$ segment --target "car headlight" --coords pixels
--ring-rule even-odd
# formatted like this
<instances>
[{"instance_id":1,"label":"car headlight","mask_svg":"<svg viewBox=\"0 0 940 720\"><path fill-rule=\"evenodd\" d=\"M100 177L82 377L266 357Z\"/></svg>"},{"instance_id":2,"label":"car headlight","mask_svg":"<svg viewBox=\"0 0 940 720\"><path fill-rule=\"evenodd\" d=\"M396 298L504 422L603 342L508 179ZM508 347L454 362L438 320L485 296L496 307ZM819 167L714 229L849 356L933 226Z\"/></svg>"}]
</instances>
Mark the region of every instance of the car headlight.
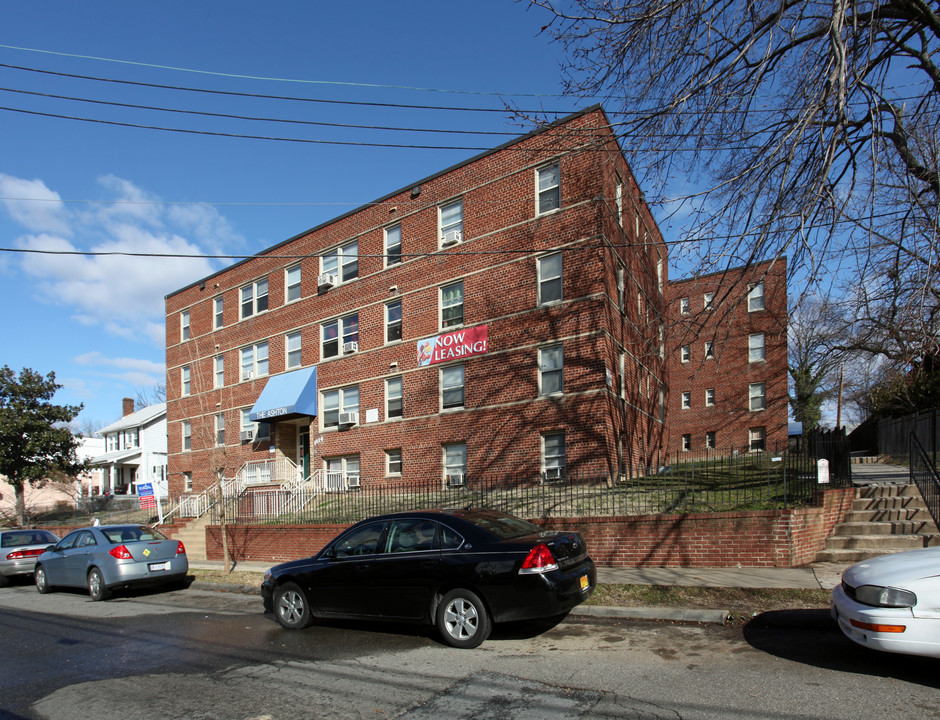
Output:
<instances>
[{"instance_id":1,"label":"car headlight","mask_svg":"<svg viewBox=\"0 0 940 720\"><path fill-rule=\"evenodd\" d=\"M913 592L897 588L869 585L856 587L855 596L856 600L863 604L879 607L899 608L912 607L916 604L916 596Z\"/></svg>"}]
</instances>

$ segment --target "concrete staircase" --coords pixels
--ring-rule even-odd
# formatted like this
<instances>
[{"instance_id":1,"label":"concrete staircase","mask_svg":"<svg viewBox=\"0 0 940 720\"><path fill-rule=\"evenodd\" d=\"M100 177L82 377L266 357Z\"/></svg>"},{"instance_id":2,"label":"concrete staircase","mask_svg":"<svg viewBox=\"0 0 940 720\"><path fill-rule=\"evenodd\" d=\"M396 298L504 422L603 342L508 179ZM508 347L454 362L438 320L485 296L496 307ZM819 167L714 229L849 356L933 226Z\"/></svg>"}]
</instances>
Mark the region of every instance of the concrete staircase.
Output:
<instances>
[{"instance_id":1,"label":"concrete staircase","mask_svg":"<svg viewBox=\"0 0 940 720\"><path fill-rule=\"evenodd\" d=\"M210 521L209 514L207 513L188 523L187 526L177 531L173 538L182 541L186 549L187 558L190 562L199 561L207 561L207 555L205 529Z\"/></svg>"},{"instance_id":2,"label":"concrete staircase","mask_svg":"<svg viewBox=\"0 0 940 720\"><path fill-rule=\"evenodd\" d=\"M825 547L817 556L816 562L852 563L861 561L875 556L940 545L940 532L929 514L919 491L914 484L898 484L880 485L874 484L857 488L851 511L847 512L843 522L835 527L831 536L826 540Z\"/></svg>"}]
</instances>

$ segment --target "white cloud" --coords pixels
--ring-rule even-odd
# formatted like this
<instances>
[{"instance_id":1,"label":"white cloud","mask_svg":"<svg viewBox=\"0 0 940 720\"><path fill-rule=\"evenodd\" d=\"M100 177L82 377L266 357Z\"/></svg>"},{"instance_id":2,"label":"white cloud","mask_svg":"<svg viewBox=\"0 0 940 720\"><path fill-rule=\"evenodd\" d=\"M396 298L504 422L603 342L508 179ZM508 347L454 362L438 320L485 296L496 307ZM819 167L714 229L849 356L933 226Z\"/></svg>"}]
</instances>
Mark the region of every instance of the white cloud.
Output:
<instances>
[{"instance_id":1,"label":"white cloud","mask_svg":"<svg viewBox=\"0 0 940 720\"><path fill-rule=\"evenodd\" d=\"M115 196L115 202L99 205L73 216L33 212L18 221L39 232L18 238L17 245L25 250L51 250L60 253L91 251L98 255L25 253L20 260L21 271L33 279L32 285L41 301L71 308L73 320L86 327L99 327L121 339L142 341L162 347L164 340L164 298L168 293L218 270L223 264L200 256L218 253L225 242L243 243L232 231L226 219L210 206L163 206L158 199L125 180L108 175L98 182ZM28 196L56 195L35 180ZM11 189L30 182L2 175ZM7 206L11 214L23 208ZM71 227L64 224L65 219L71 219Z\"/></svg>"},{"instance_id":2,"label":"white cloud","mask_svg":"<svg viewBox=\"0 0 940 720\"><path fill-rule=\"evenodd\" d=\"M65 235L71 235L65 204L61 202L59 194L51 190L40 180L27 180L0 173L0 198L11 218L31 232L50 233Z\"/></svg>"},{"instance_id":3,"label":"white cloud","mask_svg":"<svg viewBox=\"0 0 940 720\"><path fill-rule=\"evenodd\" d=\"M127 371L128 370L163 375L165 364L142 358L110 357L98 351L92 351L75 357L74 362L85 366L112 367Z\"/></svg>"}]
</instances>

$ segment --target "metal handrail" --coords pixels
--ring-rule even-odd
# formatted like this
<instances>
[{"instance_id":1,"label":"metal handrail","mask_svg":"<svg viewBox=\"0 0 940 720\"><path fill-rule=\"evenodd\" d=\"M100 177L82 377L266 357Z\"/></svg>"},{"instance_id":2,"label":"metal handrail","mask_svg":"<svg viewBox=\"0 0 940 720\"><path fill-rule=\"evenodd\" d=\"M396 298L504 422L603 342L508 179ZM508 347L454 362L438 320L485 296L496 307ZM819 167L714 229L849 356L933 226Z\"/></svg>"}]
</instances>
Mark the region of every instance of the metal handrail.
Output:
<instances>
[{"instance_id":1,"label":"metal handrail","mask_svg":"<svg viewBox=\"0 0 940 720\"><path fill-rule=\"evenodd\" d=\"M916 435L911 432L910 437L910 476L913 483L918 487L934 523L940 527L940 478L936 468Z\"/></svg>"}]
</instances>

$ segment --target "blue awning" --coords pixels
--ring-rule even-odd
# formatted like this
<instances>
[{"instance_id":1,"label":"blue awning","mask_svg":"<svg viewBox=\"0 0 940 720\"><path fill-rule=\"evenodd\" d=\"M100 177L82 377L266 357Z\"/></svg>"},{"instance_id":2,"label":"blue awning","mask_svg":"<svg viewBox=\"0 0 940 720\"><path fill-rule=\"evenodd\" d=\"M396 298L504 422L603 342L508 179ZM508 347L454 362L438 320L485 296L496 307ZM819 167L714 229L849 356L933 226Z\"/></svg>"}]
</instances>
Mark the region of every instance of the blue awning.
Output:
<instances>
[{"instance_id":1,"label":"blue awning","mask_svg":"<svg viewBox=\"0 0 940 720\"><path fill-rule=\"evenodd\" d=\"M317 394L316 367L310 367L273 376L269 378L258 399L250 410L249 419L254 422L273 422L295 418L301 416L317 416Z\"/></svg>"}]
</instances>

